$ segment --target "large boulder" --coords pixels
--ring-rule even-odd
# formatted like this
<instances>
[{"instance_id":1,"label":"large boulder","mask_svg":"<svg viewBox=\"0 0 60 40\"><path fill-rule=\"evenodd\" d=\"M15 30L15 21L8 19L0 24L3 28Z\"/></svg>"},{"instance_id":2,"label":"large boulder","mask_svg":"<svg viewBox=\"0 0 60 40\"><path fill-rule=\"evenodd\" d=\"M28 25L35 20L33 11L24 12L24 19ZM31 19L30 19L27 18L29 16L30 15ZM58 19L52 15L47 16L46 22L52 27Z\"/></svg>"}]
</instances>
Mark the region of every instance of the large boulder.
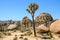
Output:
<instances>
[{"instance_id":1,"label":"large boulder","mask_svg":"<svg viewBox=\"0 0 60 40\"><path fill-rule=\"evenodd\" d=\"M48 27L47 27L43 24L41 25L37 28L37 32L41 33L46 32L50 31L49 30Z\"/></svg>"},{"instance_id":2,"label":"large boulder","mask_svg":"<svg viewBox=\"0 0 60 40\"><path fill-rule=\"evenodd\" d=\"M43 21L43 22L46 21L52 21L53 20L52 16L48 13L42 13L36 17L36 22Z\"/></svg>"},{"instance_id":3,"label":"large boulder","mask_svg":"<svg viewBox=\"0 0 60 40\"><path fill-rule=\"evenodd\" d=\"M53 21L53 20L52 16L48 13L39 13L41 14L37 16L35 20L36 22L36 26L39 26L40 24L49 23L52 21Z\"/></svg>"},{"instance_id":4,"label":"large boulder","mask_svg":"<svg viewBox=\"0 0 60 40\"><path fill-rule=\"evenodd\" d=\"M60 33L60 19L57 20L51 24L50 29L51 32L56 33Z\"/></svg>"},{"instance_id":5,"label":"large boulder","mask_svg":"<svg viewBox=\"0 0 60 40\"><path fill-rule=\"evenodd\" d=\"M7 29L13 29L17 27L17 25L15 24L10 24Z\"/></svg>"}]
</instances>

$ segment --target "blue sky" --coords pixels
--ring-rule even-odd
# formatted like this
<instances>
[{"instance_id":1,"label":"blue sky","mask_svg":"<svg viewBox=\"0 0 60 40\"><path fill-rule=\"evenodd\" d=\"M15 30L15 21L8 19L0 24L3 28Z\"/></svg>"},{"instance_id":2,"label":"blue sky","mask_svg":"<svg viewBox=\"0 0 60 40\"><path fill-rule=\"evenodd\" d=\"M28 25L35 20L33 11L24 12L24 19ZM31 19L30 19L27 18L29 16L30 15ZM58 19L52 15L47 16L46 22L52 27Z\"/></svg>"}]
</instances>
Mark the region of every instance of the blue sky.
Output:
<instances>
[{"instance_id":1,"label":"blue sky","mask_svg":"<svg viewBox=\"0 0 60 40\"><path fill-rule=\"evenodd\" d=\"M28 7L30 3L37 3L39 6L38 10L35 12L35 17L39 15L39 14L43 12L47 12L51 14L54 19L56 19L60 18L60 0L0 0L0 20L11 20L9 19L16 20L23 20L21 19L25 16L28 16L31 20L31 15L29 14L28 13L26 10Z\"/></svg>"}]
</instances>

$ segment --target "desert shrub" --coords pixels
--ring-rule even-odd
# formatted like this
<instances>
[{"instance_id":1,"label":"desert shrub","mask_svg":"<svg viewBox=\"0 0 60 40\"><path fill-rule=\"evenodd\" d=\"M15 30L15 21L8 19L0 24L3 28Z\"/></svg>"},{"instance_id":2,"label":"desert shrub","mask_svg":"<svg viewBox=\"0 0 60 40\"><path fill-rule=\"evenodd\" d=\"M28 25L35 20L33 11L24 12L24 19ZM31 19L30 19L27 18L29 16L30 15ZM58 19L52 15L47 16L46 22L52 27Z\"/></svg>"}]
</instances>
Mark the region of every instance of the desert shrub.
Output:
<instances>
[{"instance_id":1,"label":"desert shrub","mask_svg":"<svg viewBox=\"0 0 60 40\"><path fill-rule=\"evenodd\" d=\"M54 34L57 35L60 39L60 34Z\"/></svg>"},{"instance_id":2,"label":"desert shrub","mask_svg":"<svg viewBox=\"0 0 60 40\"><path fill-rule=\"evenodd\" d=\"M31 30L30 30L26 32L26 35L31 35L32 34Z\"/></svg>"},{"instance_id":3,"label":"desert shrub","mask_svg":"<svg viewBox=\"0 0 60 40\"><path fill-rule=\"evenodd\" d=\"M7 30L7 26L0 26L0 31L2 32Z\"/></svg>"},{"instance_id":4,"label":"desert shrub","mask_svg":"<svg viewBox=\"0 0 60 40\"><path fill-rule=\"evenodd\" d=\"M27 31L25 30L27 29L22 29L21 31L22 33Z\"/></svg>"},{"instance_id":5,"label":"desert shrub","mask_svg":"<svg viewBox=\"0 0 60 40\"><path fill-rule=\"evenodd\" d=\"M23 39L22 35L21 37L18 38Z\"/></svg>"},{"instance_id":6,"label":"desert shrub","mask_svg":"<svg viewBox=\"0 0 60 40\"><path fill-rule=\"evenodd\" d=\"M7 35L7 33L5 32L2 33L5 35Z\"/></svg>"},{"instance_id":7,"label":"desert shrub","mask_svg":"<svg viewBox=\"0 0 60 40\"><path fill-rule=\"evenodd\" d=\"M45 39L51 39L51 37L47 36L45 36L41 38Z\"/></svg>"},{"instance_id":8,"label":"desert shrub","mask_svg":"<svg viewBox=\"0 0 60 40\"><path fill-rule=\"evenodd\" d=\"M13 40L17 40L18 39L17 36L16 34Z\"/></svg>"},{"instance_id":9,"label":"desert shrub","mask_svg":"<svg viewBox=\"0 0 60 40\"><path fill-rule=\"evenodd\" d=\"M10 36L11 34L12 33L8 33L6 34Z\"/></svg>"},{"instance_id":10,"label":"desert shrub","mask_svg":"<svg viewBox=\"0 0 60 40\"><path fill-rule=\"evenodd\" d=\"M13 31L16 32L16 30Z\"/></svg>"},{"instance_id":11,"label":"desert shrub","mask_svg":"<svg viewBox=\"0 0 60 40\"><path fill-rule=\"evenodd\" d=\"M26 34L25 32L24 36L28 35Z\"/></svg>"},{"instance_id":12,"label":"desert shrub","mask_svg":"<svg viewBox=\"0 0 60 40\"><path fill-rule=\"evenodd\" d=\"M28 38L24 38L24 40L28 40Z\"/></svg>"},{"instance_id":13,"label":"desert shrub","mask_svg":"<svg viewBox=\"0 0 60 40\"><path fill-rule=\"evenodd\" d=\"M51 35L48 33L44 33L43 35L42 33L42 38L45 39L51 39Z\"/></svg>"},{"instance_id":14,"label":"desert shrub","mask_svg":"<svg viewBox=\"0 0 60 40\"><path fill-rule=\"evenodd\" d=\"M0 39L2 37L1 33L0 35Z\"/></svg>"},{"instance_id":15,"label":"desert shrub","mask_svg":"<svg viewBox=\"0 0 60 40\"><path fill-rule=\"evenodd\" d=\"M4 35L6 35L10 36L12 34L9 32L3 32Z\"/></svg>"},{"instance_id":16,"label":"desert shrub","mask_svg":"<svg viewBox=\"0 0 60 40\"><path fill-rule=\"evenodd\" d=\"M27 30L26 30L24 34L21 34L21 36L28 36L32 34L31 30L29 29Z\"/></svg>"},{"instance_id":17,"label":"desert shrub","mask_svg":"<svg viewBox=\"0 0 60 40\"><path fill-rule=\"evenodd\" d=\"M3 38L1 31L0 33L0 38Z\"/></svg>"},{"instance_id":18,"label":"desert shrub","mask_svg":"<svg viewBox=\"0 0 60 40\"><path fill-rule=\"evenodd\" d=\"M16 34L15 36L17 36Z\"/></svg>"},{"instance_id":19,"label":"desert shrub","mask_svg":"<svg viewBox=\"0 0 60 40\"><path fill-rule=\"evenodd\" d=\"M24 34L21 34L21 36L24 36Z\"/></svg>"},{"instance_id":20,"label":"desert shrub","mask_svg":"<svg viewBox=\"0 0 60 40\"><path fill-rule=\"evenodd\" d=\"M22 33L25 31L21 30Z\"/></svg>"}]
</instances>

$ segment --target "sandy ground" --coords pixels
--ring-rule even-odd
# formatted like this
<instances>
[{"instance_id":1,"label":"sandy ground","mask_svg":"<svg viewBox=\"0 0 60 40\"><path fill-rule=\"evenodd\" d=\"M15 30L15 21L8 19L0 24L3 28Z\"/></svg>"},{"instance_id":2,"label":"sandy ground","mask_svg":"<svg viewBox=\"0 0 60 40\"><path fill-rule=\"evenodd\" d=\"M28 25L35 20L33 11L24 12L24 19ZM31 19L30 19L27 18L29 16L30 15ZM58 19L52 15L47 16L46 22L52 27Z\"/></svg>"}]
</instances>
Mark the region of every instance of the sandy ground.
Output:
<instances>
[{"instance_id":1,"label":"sandy ground","mask_svg":"<svg viewBox=\"0 0 60 40\"><path fill-rule=\"evenodd\" d=\"M21 34L24 34L19 31L17 31L15 32L10 33L13 35L9 36L5 36L4 38L0 38L0 40L13 40L13 39L15 36L16 34L18 39L16 40L23 40L25 39L21 39L19 38ZM60 38L54 34L52 34L54 38L50 39L41 39L40 37L36 38L38 37L28 36L23 36L24 38L28 38L28 40L60 40Z\"/></svg>"}]
</instances>

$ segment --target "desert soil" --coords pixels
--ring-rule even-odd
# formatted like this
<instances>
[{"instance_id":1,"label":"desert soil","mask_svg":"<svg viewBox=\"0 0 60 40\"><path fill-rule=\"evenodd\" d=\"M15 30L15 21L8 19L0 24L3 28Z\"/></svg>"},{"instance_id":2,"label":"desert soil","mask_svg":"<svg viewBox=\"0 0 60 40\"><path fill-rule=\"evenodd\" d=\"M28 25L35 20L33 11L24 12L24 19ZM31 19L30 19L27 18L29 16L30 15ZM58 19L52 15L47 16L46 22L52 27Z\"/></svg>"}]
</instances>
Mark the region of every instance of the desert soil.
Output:
<instances>
[{"instance_id":1,"label":"desert soil","mask_svg":"<svg viewBox=\"0 0 60 40\"><path fill-rule=\"evenodd\" d=\"M21 34L25 34L20 32L21 31L17 31L15 32L11 32L12 35L3 37L4 38L0 38L0 40L13 40L15 36L16 34L17 36L17 40L23 40L25 39L21 39L19 38ZM28 40L60 40L60 38L54 34L52 34L54 38L50 39L43 39L39 37L34 37L33 35L29 36L23 36L23 38L28 38Z\"/></svg>"}]
</instances>

